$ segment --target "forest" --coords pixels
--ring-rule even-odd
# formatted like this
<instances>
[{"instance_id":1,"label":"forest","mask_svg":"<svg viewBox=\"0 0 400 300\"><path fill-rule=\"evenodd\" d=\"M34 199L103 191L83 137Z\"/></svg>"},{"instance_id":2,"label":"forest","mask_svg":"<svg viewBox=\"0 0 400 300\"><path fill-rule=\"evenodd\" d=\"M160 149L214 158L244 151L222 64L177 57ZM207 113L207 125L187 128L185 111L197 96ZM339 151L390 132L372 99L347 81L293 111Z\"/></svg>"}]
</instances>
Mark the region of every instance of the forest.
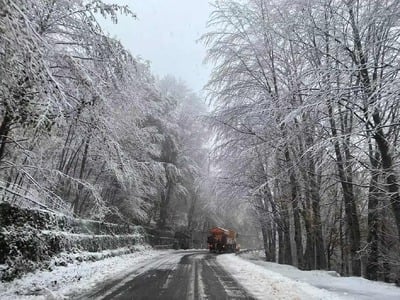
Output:
<instances>
[{"instance_id":1,"label":"forest","mask_svg":"<svg viewBox=\"0 0 400 300\"><path fill-rule=\"evenodd\" d=\"M200 41L207 49L206 63L212 66L212 72L205 88L205 99L192 91L183 81L171 76L159 77L153 74L149 63L131 53L116 39L109 36L99 24L99 18L107 18L116 23L122 14L136 18L133 3L131 8L96 0L0 0L0 200L17 206L44 209L72 216L115 223L142 225L165 230L192 232L205 230L215 225L235 228L241 234L255 234L264 248L267 260L296 266L304 270L322 269L338 271L342 275L363 276L369 279L400 283L400 176L399 172L400 96L399 59L400 43L400 3L396 0L212 0L213 9L207 28Z\"/></svg>"},{"instance_id":2,"label":"forest","mask_svg":"<svg viewBox=\"0 0 400 300\"><path fill-rule=\"evenodd\" d=\"M207 88L214 107L210 120L217 136L214 150L221 163L221 188L225 184L225 195L247 199L252 205L260 223L267 260L298 266L304 269L334 269L344 274L388 281L399 281L400 254L399 123L400 118L399 81L400 2L396 1L353 0L281 1L248 0L244 1L216 1L209 23L210 31L202 37L208 48L208 61L215 65Z\"/></svg>"},{"instance_id":3,"label":"forest","mask_svg":"<svg viewBox=\"0 0 400 300\"><path fill-rule=\"evenodd\" d=\"M0 56L1 87L0 170L1 199L15 205L42 208L79 217L118 223L140 224L161 227L191 228L197 225L195 218L207 221L202 214L204 188L209 149L205 145L208 130L201 123L201 117L208 110L204 102L181 81L171 76L159 78L151 73L149 64L129 53L119 41L108 36L98 23L98 19L107 18L116 23L118 15L136 16L128 7L108 4L101 1L71 1L67 0L17 1L3 0L0 4Z\"/></svg>"}]
</instances>

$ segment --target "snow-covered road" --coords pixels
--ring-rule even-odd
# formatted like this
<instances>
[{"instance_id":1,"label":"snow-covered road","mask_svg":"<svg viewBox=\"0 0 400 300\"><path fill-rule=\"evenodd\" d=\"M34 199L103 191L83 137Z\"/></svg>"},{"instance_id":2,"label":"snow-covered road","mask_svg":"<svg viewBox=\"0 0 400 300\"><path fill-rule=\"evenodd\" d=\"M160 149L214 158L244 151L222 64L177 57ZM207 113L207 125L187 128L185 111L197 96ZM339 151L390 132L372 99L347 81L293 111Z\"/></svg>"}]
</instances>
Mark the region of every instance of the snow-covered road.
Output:
<instances>
[{"instance_id":1,"label":"snow-covered road","mask_svg":"<svg viewBox=\"0 0 400 300\"><path fill-rule=\"evenodd\" d=\"M301 271L291 266L275 264L259 260L249 260L233 254L214 255L202 250L190 250L184 251L143 249L134 253L106 259L95 262L84 262L63 267L56 267L51 271L40 271L9 283L0 283L0 299L172 299L278 299L346 299L387 299L391 300L400 299L400 288L388 284L352 277L335 277L333 273L322 271Z\"/></svg>"},{"instance_id":2,"label":"snow-covered road","mask_svg":"<svg viewBox=\"0 0 400 300\"><path fill-rule=\"evenodd\" d=\"M121 280L106 283L97 287L89 293L84 294L77 299L101 299L105 300L118 299L230 299L253 299L216 261L216 255L210 254L205 251L177 251L161 257L136 270Z\"/></svg>"}]
</instances>

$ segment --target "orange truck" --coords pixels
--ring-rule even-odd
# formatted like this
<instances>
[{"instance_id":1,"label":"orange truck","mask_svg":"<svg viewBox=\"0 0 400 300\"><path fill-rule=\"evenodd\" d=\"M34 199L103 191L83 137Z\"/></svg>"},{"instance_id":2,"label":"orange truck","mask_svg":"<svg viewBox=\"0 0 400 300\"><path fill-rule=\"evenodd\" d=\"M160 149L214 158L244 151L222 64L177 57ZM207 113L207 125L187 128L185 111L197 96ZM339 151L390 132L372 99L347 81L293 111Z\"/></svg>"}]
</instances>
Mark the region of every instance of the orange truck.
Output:
<instances>
[{"instance_id":1,"label":"orange truck","mask_svg":"<svg viewBox=\"0 0 400 300\"><path fill-rule=\"evenodd\" d=\"M234 252L239 250L237 246L237 240L236 242L237 234L234 230L226 229L219 227L215 227L209 230L209 235L207 238L208 247L210 252L220 253L225 252Z\"/></svg>"}]
</instances>

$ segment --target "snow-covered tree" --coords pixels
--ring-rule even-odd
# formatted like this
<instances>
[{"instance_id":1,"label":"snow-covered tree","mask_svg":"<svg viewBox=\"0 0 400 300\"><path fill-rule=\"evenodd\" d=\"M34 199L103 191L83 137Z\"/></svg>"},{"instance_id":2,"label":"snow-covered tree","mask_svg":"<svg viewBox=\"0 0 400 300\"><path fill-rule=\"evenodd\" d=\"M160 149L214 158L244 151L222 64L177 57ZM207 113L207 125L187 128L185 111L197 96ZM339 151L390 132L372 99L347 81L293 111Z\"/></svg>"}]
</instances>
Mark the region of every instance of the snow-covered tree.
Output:
<instances>
[{"instance_id":1,"label":"snow-covered tree","mask_svg":"<svg viewBox=\"0 0 400 300\"><path fill-rule=\"evenodd\" d=\"M208 60L215 65L208 87L214 110L210 120L217 133L215 148L224 184L243 193L239 197L248 199L256 209L263 231L266 251L272 253L270 259L275 260L274 246L278 247L278 262L295 263L304 268L334 268L346 274L361 275L363 258L367 258L367 276L376 279L378 270L386 274L394 274L397 269L393 252L386 248L389 240L399 247L398 228L398 178L397 171L398 102L395 98L398 82L396 65L399 33L397 16L400 12L397 1L277 1L250 0L246 1L216 1L209 23L209 32L202 37L208 48ZM389 214L389 218L383 218L383 211ZM242 196L245 189L247 197Z\"/></svg>"}]
</instances>

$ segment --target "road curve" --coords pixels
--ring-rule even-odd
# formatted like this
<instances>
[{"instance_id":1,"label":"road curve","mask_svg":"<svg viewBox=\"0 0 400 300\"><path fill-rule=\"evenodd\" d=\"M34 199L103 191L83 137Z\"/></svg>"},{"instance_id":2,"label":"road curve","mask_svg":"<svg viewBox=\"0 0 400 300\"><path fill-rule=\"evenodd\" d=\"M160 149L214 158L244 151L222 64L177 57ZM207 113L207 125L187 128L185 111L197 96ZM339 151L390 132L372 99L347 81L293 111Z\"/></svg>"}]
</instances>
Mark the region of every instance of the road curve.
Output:
<instances>
[{"instance_id":1,"label":"road curve","mask_svg":"<svg viewBox=\"0 0 400 300\"><path fill-rule=\"evenodd\" d=\"M106 300L113 299L122 300L161 299L165 300L202 299L253 299L216 261L216 255L197 251L190 252L186 251L182 252L176 252L153 261L143 266L144 271L140 272L140 268L125 278L106 283L91 292L79 298L82 299L99 299Z\"/></svg>"}]
</instances>

